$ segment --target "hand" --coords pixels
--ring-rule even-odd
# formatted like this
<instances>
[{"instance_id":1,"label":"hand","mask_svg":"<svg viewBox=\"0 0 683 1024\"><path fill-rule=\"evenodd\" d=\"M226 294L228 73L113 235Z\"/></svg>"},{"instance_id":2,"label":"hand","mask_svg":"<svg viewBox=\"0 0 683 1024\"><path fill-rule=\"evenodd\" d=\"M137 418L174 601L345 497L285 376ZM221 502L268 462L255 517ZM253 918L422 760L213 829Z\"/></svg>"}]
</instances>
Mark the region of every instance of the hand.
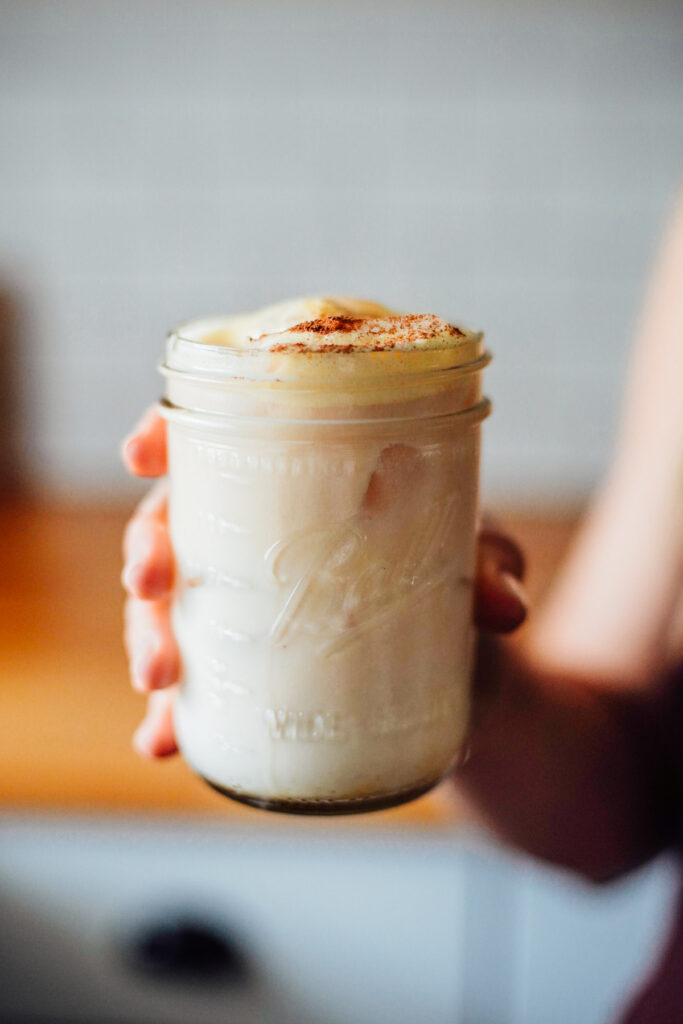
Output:
<instances>
[{"instance_id":1,"label":"hand","mask_svg":"<svg viewBox=\"0 0 683 1024\"><path fill-rule=\"evenodd\" d=\"M134 737L134 746L141 755L152 758L167 756L177 751L172 714L175 686L180 674L180 654L173 635L170 618L171 596L174 584L174 560L168 532L167 514L168 504L166 483L160 480L136 509L125 531L122 582L128 594L125 611L125 643L129 659L132 684L139 692L149 694L147 712ZM486 528L479 536L474 616L477 626L486 632L507 633L518 627L526 616L526 600L521 583L524 567L522 555L512 540L497 532ZM163 477L167 471L166 424L153 407L147 411L122 446L122 458L130 473L142 477Z\"/></svg>"},{"instance_id":2,"label":"hand","mask_svg":"<svg viewBox=\"0 0 683 1024\"><path fill-rule=\"evenodd\" d=\"M168 494L165 481L159 481L140 504L129 522L124 537L124 567L121 580L127 592L124 636L133 687L140 692L149 694L146 716L134 735L134 747L144 757L163 757L177 752L172 713L175 685L180 675L180 655L171 629L170 608L175 570L167 523ZM130 473L142 477L163 477L167 472L166 424L157 411L151 407L122 444L122 458Z\"/></svg>"},{"instance_id":3,"label":"hand","mask_svg":"<svg viewBox=\"0 0 683 1024\"><path fill-rule=\"evenodd\" d=\"M474 602L474 618L476 626L483 632L508 633L518 628L525 621L528 605L527 597L522 582L525 570L524 558L517 544L511 538L487 525L479 532Z\"/></svg>"}]
</instances>

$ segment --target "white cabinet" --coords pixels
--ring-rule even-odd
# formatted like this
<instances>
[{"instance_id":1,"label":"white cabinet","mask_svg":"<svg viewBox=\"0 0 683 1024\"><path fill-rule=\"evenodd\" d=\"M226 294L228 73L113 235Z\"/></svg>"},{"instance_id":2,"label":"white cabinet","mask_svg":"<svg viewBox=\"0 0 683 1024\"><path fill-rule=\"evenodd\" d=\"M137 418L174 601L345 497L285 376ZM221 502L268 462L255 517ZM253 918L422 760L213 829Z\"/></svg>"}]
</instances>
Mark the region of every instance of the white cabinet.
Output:
<instances>
[{"instance_id":1,"label":"white cabinet","mask_svg":"<svg viewBox=\"0 0 683 1024\"><path fill-rule=\"evenodd\" d=\"M607 1024L623 1004L624 996L642 981L664 941L675 898L675 873L671 864L662 861L619 883L599 888L579 884L572 879L531 866L517 866L516 876L519 898L519 910L515 956L517 986L510 1024Z\"/></svg>"},{"instance_id":2,"label":"white cabinet","mask_svg":"<svg viewBox=\"0 0 683 1024\"><path fill-rule=\"evenodd\" d=\"M249 832L193 820L157 824L68 818L36 819L6 816L0 820L0 911L4 923L0 964L0 1020L52 1024L214 1024L549 1024L602 1024L644 967L672 899L672 868L662 862L624 883L596 891L468 837L291 824L286 830L259 828ZM240 949L247 967L243 973L194 978L174 969L174 931L181 920L208 927ZM131 967L131 950L140 937L166 935L171 930L171 959Z\"/></svg>"}]
</instances>

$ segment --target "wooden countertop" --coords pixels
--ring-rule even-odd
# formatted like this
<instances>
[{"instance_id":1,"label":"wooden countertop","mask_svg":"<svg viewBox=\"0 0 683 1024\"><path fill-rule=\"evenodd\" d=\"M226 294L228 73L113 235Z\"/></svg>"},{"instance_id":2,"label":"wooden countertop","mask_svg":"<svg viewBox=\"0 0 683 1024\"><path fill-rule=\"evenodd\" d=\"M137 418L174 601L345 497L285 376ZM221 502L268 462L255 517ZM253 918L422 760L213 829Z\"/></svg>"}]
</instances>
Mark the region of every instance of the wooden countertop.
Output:
<instances>
[{"instance_id":1,"label":"wooden countertop","mask_svg":"<svg viewBox=\"0 0 683 1024\"><path fill-rule=\"evenodd\" d=\"M0 507L0 533L4 555L4 570L0 584L0 809L202 814L227 816L261 824L286 821L282 816L267 815L224 800L195 778L179 757L156 763L144 762L133 753L129 740L142 712L142 700L129 688L121 637L120 538L130 507L85 506L71 507L15 500ZM570 517L544 518L505 516L505 523L527 549L531 570L529 580L532 596L542 590L568 541L573 523ZM374 824L411 824L437 826L452 823L458 808L439 790L412 804L371 817ZM334 819L335 826L358 825L368 817Z\"/></svg>"}]
</instances>

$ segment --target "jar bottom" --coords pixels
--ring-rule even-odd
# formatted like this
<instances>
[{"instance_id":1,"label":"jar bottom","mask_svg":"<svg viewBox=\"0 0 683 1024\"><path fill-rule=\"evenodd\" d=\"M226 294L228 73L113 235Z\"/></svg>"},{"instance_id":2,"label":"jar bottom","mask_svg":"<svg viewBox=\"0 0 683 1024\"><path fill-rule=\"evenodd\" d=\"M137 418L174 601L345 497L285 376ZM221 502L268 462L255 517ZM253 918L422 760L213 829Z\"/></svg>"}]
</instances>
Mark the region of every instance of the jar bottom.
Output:
<instances>
[{"instance_id":1,"label":"jar bottom","mask_svg":"<svg viewBox=\"0 0 683 1024\"><path fill-rule=\"evenodd\" d=\"M313 798L309 799L263 798L222 786L198 773L200 777L210 788L233 801L266 811L286 814L310 816L334 816L360 814L384 810L415 800L434 788L441 781L442 775L425 783L389 793L350 798Z\"/></svg>"}]
</instances>

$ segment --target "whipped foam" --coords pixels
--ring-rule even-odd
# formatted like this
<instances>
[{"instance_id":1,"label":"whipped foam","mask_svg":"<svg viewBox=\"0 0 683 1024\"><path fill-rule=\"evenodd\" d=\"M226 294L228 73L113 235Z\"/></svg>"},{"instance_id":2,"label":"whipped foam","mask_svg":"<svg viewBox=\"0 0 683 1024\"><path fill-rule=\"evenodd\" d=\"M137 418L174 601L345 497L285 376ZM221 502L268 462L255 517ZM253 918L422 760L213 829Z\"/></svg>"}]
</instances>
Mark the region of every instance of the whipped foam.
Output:
<instances>
[{"instance_id":1,"label":"whipped foam","mask_svg":"<svg viewBox=\"0 0 683 1024\"><path fill-rule=\"evenodd\" d=\"M453 388L452 369L476 372L488 361L481 332L472 331L431 314L398 314L374 302L340 297L308 297L277 303L254 313L198 319L175 329L168 338L163 372L170 378L166 396L181 407L222 410L223 400L218 393L197 405L188 393L189 375L213 378L223 391L223 398L239 389L244 397L255 388L290 406L302 402L311 407L329 405L332 396L344 393L344 405L372 406L396 401L400 389L406 401ZM188 383L181 383L177 375L188 375Z\"/></svg>"},{"instance_id":2,"label":"whipped foam","mask_svg":"<svg viewBox=\"0 0 683 1024\"><path fill-rule=\"evenodd\" d=\"M392 351L410 352L424 350L462 349L464 356L481 340L481 334L467 330L432 314L398 314L383 306L370 301L341 297L311 297L285 301L251 314L245 314L204 322L204 331L194 337L205 345L220 346L245 351L269 351L274 353L299 354L312 353L353 354Z\"/></svg>"}]
</instances>

